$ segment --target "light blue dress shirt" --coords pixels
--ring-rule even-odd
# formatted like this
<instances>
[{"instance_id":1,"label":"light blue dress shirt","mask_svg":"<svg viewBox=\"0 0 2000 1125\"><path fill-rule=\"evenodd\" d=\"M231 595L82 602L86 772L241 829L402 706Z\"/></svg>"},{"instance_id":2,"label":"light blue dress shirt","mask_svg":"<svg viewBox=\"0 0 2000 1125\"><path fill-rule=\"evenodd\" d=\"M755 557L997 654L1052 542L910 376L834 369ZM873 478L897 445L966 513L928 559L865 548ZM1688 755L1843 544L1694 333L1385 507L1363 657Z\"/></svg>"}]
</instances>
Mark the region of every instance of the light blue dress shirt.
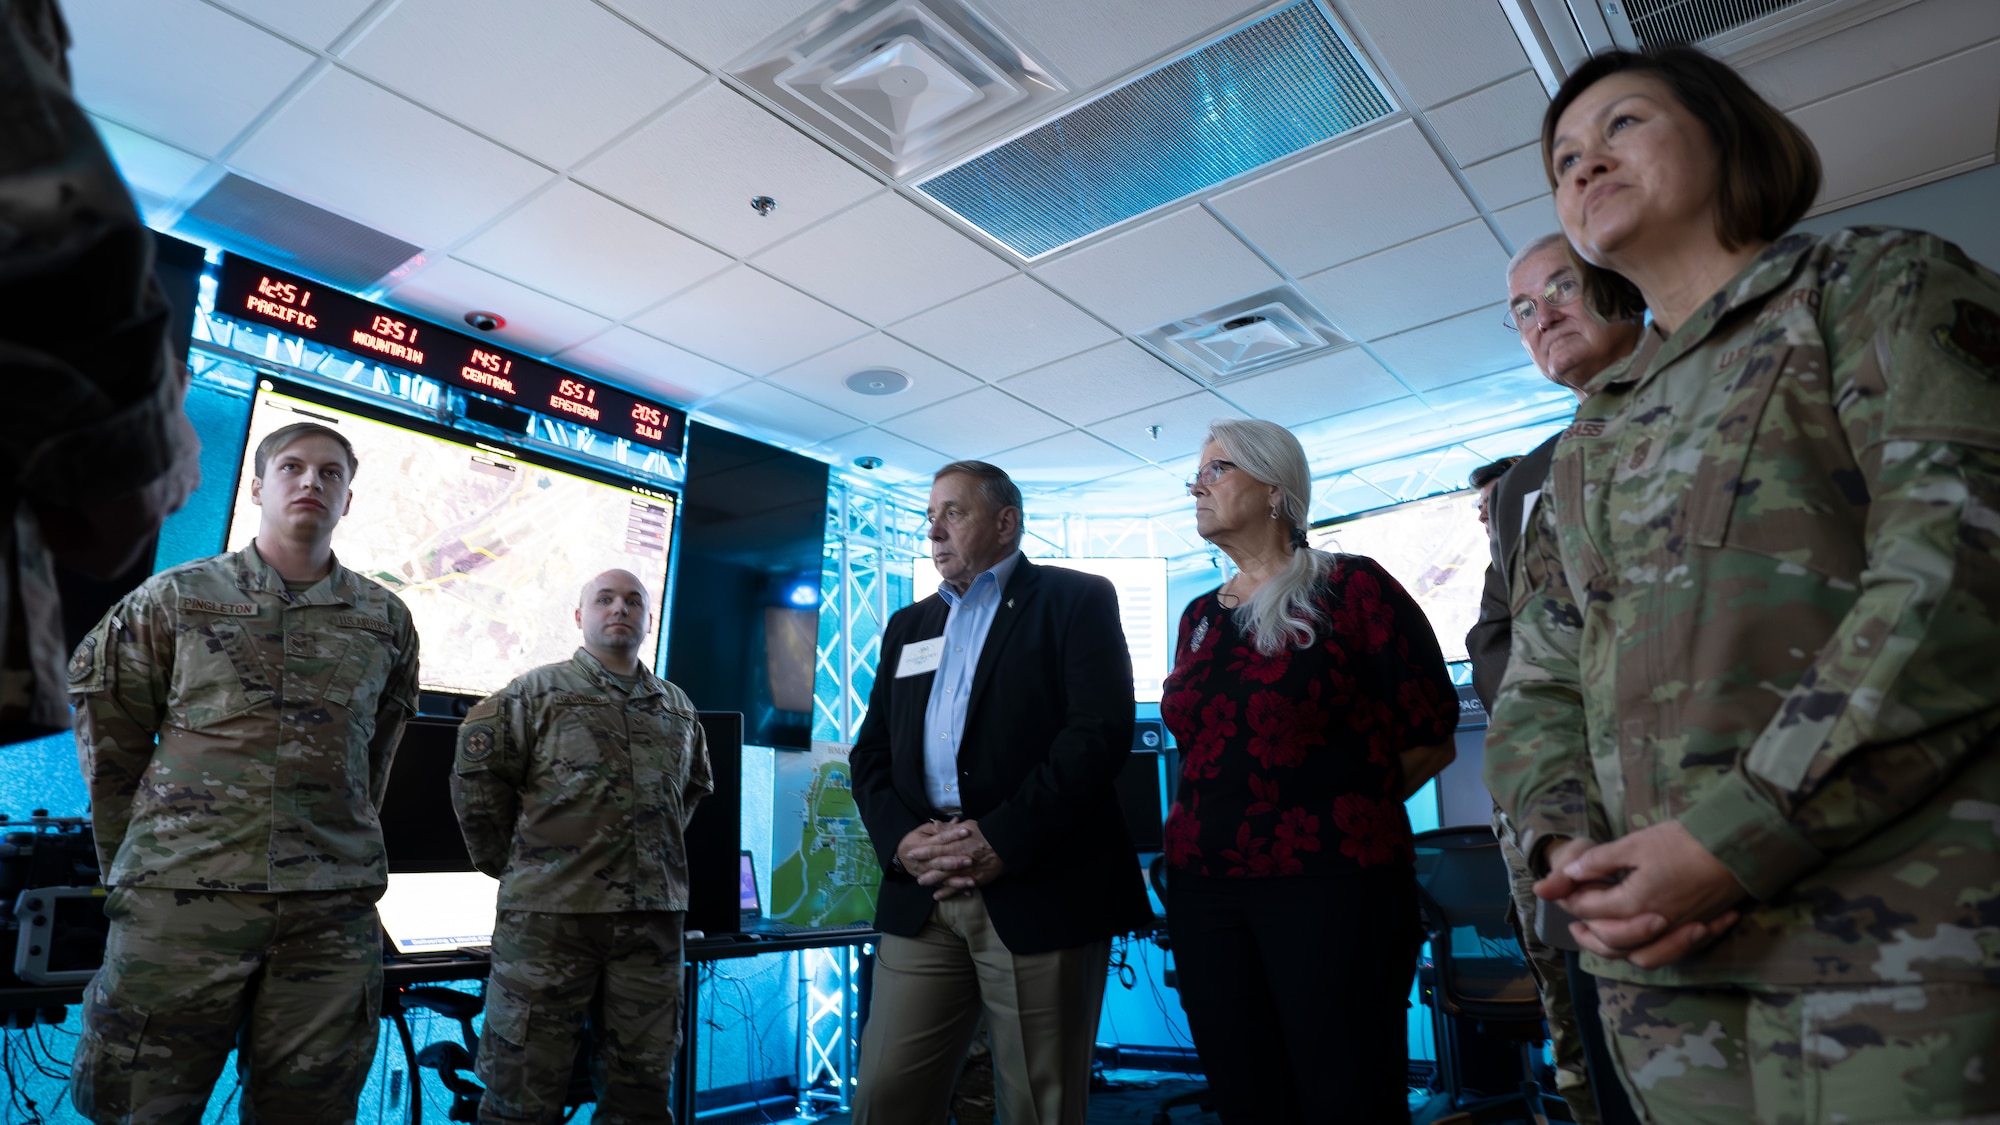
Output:
<instances>
[{"instance_id":1,"label":"light blue dress shirt","mask_svg":"<svg viewBox=\"0 0 2000 1125\"><path fill-rule=\"evenodd\" d=\"M945 625L943 653L934 677L926 711L924 756L926 793L934 808L945 811L962 809L957 760L967 716L969 695L985 640L1001 606L1003 592L1022 555L1017 551L1002 562L975 577L961 596L948 584L940 584L939 594L950 607Z\"/></svg>"}]
</instances>

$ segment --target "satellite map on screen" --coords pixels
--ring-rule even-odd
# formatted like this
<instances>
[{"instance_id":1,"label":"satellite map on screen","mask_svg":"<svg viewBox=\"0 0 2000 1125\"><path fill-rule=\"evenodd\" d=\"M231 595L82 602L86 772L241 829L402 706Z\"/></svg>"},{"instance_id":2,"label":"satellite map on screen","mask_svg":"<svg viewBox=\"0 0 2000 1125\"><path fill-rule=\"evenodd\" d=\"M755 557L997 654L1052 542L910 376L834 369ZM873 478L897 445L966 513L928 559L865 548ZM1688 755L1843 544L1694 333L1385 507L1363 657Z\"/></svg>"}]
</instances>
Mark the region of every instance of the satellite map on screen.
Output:
<instances>
[{"instance_id":1,"label":"satellite map on screen","mask_svg":"<svg viewBox=\"0 0 2000 1125\"><path fill-rule=\"evenodd\" d=\"M308 420L330 425L348 437L359 460L350 511L335 531L334 550L340 562L395 591L409 607L422 642L422 688L483 696L533 666L567 659L581 641L573 615L583 582L606 569L623 568L639 576L658 620L675 505L667 495L602 482L266 389L257 393L227 544L234 551L255 537L259 512L250 499L254 449L264 436L284 425Z\"/></svg>"},{"instance_id":2,"label":"satellite map on screen","mask_svg":"<svg viewBox=\"0 0 2000 1125\"><path fill-rule=\"evenodd\" d=\"M1467 660L1465 636L1477 618L1485 570L1491 557L1486 528L1476 517L1476 493L1461 491L1397 506L1377 514L1316 529L1309 534L1315 548L1370 557L1397 579L1425 611L1447 661Z\"/></svg>"}]
</instances>

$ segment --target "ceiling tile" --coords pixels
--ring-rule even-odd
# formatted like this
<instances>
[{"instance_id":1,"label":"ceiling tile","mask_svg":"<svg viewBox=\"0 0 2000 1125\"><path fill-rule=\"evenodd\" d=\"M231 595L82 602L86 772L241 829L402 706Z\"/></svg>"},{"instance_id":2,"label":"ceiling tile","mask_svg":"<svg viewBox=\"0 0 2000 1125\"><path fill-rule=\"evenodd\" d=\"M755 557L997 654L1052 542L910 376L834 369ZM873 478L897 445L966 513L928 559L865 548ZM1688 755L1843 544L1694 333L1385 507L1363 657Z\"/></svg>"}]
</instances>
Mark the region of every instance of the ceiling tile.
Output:
<instances>
[{"instance_id":1,"label":"ceiling tile","mask_svg":"<svg viewBox=\"0 0 2000 1125\"><path fill-rule=\"evenodd\" d=\"M1790 112L1789 117L1809 134L1819 151L1824 175L1820 204L1835 203L1982 156L1992 157L1996 132L2000 132L2000 40Z\"/></svg>"},{"instance_id":2,"label":"ceiling tile","mask_svg":"<svg viewBox=\"0 0 2000 1125\"><path fill-rule=\"evenodd\" d=\"M137 195L169 201L186 188L208 166L209 161L149 136L101 118L93 118L92 122L113 159L120 175Z\"/></svg>"},{"instance_id":3,"label":"ceiling tile","mask_svg":"<svg viewBox=\"0 0 2000 1125\"><path fill-rule=\"evenodd\" d=\"M982 457L1059 433L1070 428L1067 424L990 387L982 387L962 396L927 407L882 424L882 429L943 452L955 459Z\"/></svg>"},{"instance_id":4,"label":"ceiling tile","mask_svg":"<svg viewBox=\"0 0 2000 1125\"><path fill-rule=\"evenodd\" d=\"M911 202L887 192L846 211L762 253L756 260L758 267L861 318L880 324L898 320L1013 273L1014 268Z\"/></svg>"},{"instance_id":5,"label":"ceiling tile","mask_svg":"<svg viewBox=\"0 0 2000 1125\"><path fill-rule=\"evenodd\" d=\"M1561 230L1552 195L1545 195L1494 213L1494 217L1515 251L1544 234L1557 233Z\"/></svg>"},{"instance_id":6,"label":"ceiling tile","mask_svg":"<svg viewBox=\"0 0 2000 1125\"><path fill-rule=\"evenodd\" d=\"M234 16L196 0L93 0L64 6L73 45L68 58L78 99L88 110L204 156L213 156L226 146L314 63L315 57Z\"/></svg>"},{"instance_id":7,"label":"ceiling tile","mask_svg":"<svg viewBox=\"0 0 2000 1125\"><path fill-rule=\"evenodd\" d=\"M1415 395L1398 399L1293 427L1294 436L1299 439L1316 474L1341 471L1380 459L1374 450L1386 440L1402 440L1443 431L1443 420Z\"/></svg>"},{"instance_id":8,"label":"ceiling tile","mask_svg":"<svg viewBox=\"0 0 2000 1125\"><path fill-rule=\"evenodd\" d=\"M1549 192L1550 188L1545 169L1541 161L1539 143L1533 143L1473 165L1464 170L1468 180L1482 201L1490 208L1502 208Z\"/></svg>"},{"instance_id":9,"label":"ceiling tile","mask_svg":"<svg viewBox=\"0 0 2000 1125\"><path fill-rule=\"evenodd\" d=\"M281 190L418 245L439 246L454 242L550 178L545 169L362 79L330 68L252 135L233 157L231 165Z\"/></svg>"},{"instance_id":10,"label":"ceiling tile","mask_svg":"<svg viewBox=\"0 0 2000 1125\"><path fill-rule=\"evenodd\" d=\"M392 289L387 296L389 303L463 332L464 314L476 310L496 313L506 319L506 326L485 335L507 346L538 355L550 355L608 328L610 321L449 257L434 263Z\"/></svg>"},{"instance_id":11,"label":"ceiling tile","mask_svg":"<svg viewBox=\"0 0 2000 1125\"><path fill-rule=\"evenodd\" d=\"M1082 431L1071 431L992 455L992 460L1023 486L1045 483L1070 486L1144 466L1145 462Z\"/></svg>"},{"instance_id":12,"label":"ceiling tile","mask_svg":"<svg viewBox=\"0 0 2000 1125\"><path fill-rule=\"evenodd\" d=\"M1281 267L1298 277L1474 217L1475 208L1415 125L1407 120L1216 196L1210 205Z\"/></svg>"},{"instance_id":13,"label":"ceiling tile","mask_svg":"<svg viewBox=\"0 0 2000 1125\"><path fill-rule=\"evenodd\" d=\"M732 265L732 260L618 203L572 182L563 181L462 246L456 256L614 319L621 319Z\"/></svg>"},{"instance_id":14,"label":"ceiling tile","mask_svg":"<svg viewBox=\"0 0 2000 1125\"><path fill-rule=\"evenodd\" d=\"M1478 425L1485 420L1527 408L1539 411L1553 406L1566 413L1573 412L1576 401L1572 391L1547 379L1530 362L1523 348L1514 358L1518 366L1423 393L1424 400L1445 421L1460 425Z\"/></svg>"},{"instance_id":15,"label":"ceiling tile","mask_svg":"<svg viewBox=\"0 0 2000 1125\"><path fill-rule=\"evenodd\" d=\"M728 3L690 3L686 0L605 0L610 6L709 68L720 69L778 31L793 20L822 5L823 0L732 0Z\"/></svg>"},{"instance_id":16,"label":"ceiling tile","mask_svg":"<svg viewBox=\"0 0 2000 1125\"><path fill-rule=\"evenodd\" d=\"M710 85L577 170L575 177L731 254L747 256L881 189L877 181L760 107L722 85ZM778 204L768 216L759 216L748 204L756 196L772 196Z\"/></svg>"},{"instance_id":17,"label":"ceiling tile","mask_svg":"<svg viewBox=\"0 0 2000 1125\"><path fill-rule=\"evenodd\" d=\"M1213 419L1245 417L1244 413L1212 393L1203 391L1180 399L1147 407L1088 427L1097 436L1141 458L1158 463L1169 461L1198 452ZM1150 427L1158 427L1157 436L1149 432Z\"/></svg>"},{"instance_id":18,"label":"ceiling tile","mask_svg":"<svg viewBox=\"0 0 2000 1125\"><path fill-rule=\"evenodd\" d=\"M1001 389L1075 424L1086 424L1183 396L1200 388L1194 381L1135 344L1125 341L1118 341L1003 381Z\"/></svg>"},{"instance_id":19,"label":"ceiling tile","mask_svg":"<svg viewBox=\"0 0 2000 1125\"><path fill-rule=\"evenodd\" d=\"M802 445L811 445L860 428L857 420L781 389L761 382L752 382L710 398L698 411L702 416L730 421L761 438L771 435Z\"/></svg>"},{"instance_id":20,"label":"ceiling tile","mask_svg":"<svg viewBox=\"0 0 2000 1125\"><path fill-rule=\"evenodd\" d=\"M588 0L552 0L499 4L486 0L426 0L397 6L344 51L343 63L479 131L558 169L570 166L702 79L703 72L624 21Z\"/></svg>"},{"instance_id":21,"label":"ceiling tile","mask_svg":"<svg viewBox=\"0 0 2000 1125\"><path fill-rule=\"evenodd\" d=\"M1064 534L1060 516L1066 513L1104 513L1122 516L1149 514L1150 541L1165 554L1179 554L1186 550L1207 549L1194 532L1190 498L1186 495L1183 477L1149 464L1089 482L1032 482L1025 486L1030 529L1056 541ZM1118 531L1130 526L1121 521L1110 530L1085 524L1079 528L1088 537L1080 549L1087 553L1117 537Z\"/></svg>"},{"instance_id":22,"label":"ceiling tile","mask_svg":"<svg viewBox=\"0 0 2000 1125\"><path fill-rule=\"evenodd\" d=\"M1351 474L1339 474L1313 483L1313 498L1309 510L1309 520L1314 523L1331 519L1338 519L1361 512L1395 503L1395 499L1369 483Z\"/></svg>"},{"instance_id":23,"label":"ceiling tile","mask_svg":"<svg viewBox=\"0 0 2000 1125\"><path fill-rule=\"evenodd\" d=\"M1482 220L1477 219L1300 280L1300 284L1351 338L1369 340L1450 316L1506 296L1504 272L1508 256Z\"/></svg>"},{"instance_id":24,"label":"ceiling tile","mask_svg":"<svg viewBox=\"0 0 2000 1125\"><path fill-rule=\"evenodd\" d=\"M1491 83L1529 65L1499 0L1347 0L1346 7L1378 52L1378 61L1386 63L1418 108L1435 105L1458 93Z\"/></svg>"},{"instance_id":25,"label":"ceiling tile","mask_svg":"<svg viewBox=\"0 0 2000 1125\"><path fill-rule=\"evenodd\" d=\"M374 4L375 0L314 0L310 3L301 3L296 0L210 0L262 24L269 28L315 49L328 47Z\"/></svg>"},{"instance_id":26,"label":"ceiling tile","mask_svg":"<svg viewBox=\"0 0 2000 1125\"><path fill-rule=\"evenodd\" d=\"M891 326L889 332L982 378L999 379L1063 357L1114 338L1117 334L1030 276L1018 275Z\"/></svg>"},{"instance_id":27,"label":"ceiling tile","mask_svg":"<svg viewBox=\"0 0 2000 1125\"><path fill-rule=\"evenodd\" d=\"M1503 326L1504 301L1498 301L1486 307L1417 329L1377 340L1371 345L1382 358L1408 385L1421 392L1521 365L1520 337Z\"/></svg>"},{"instance_id":28,"label":"ceiling tile","mask_svg":"<svg viewBox=\"0 0 2000 1125\"><path fill-rule=\"evenodd\" d=\"M1571 422L1567 419L1559 419L1509 430L1479 438L1467 440L1464 444L1482 456L1494 460L1509 456L1521 456L1530 452L1550 438L1562 432Z\"/></svg>"},{"instance_id":29,"label":"ceiling tile","mask_svg":"<svg viewBox=\"0 0 2000 1125\"><path fill-rule=\"evenodd\" d=\"M743 371L762 375L864 334L867 326L759 272L739 266L630 320L633 327Z\"/></svg>"},{"instance_id":30,"label":"ceiling tile","mask_svg":"<svg viewBox=\"0 0 2000 1125\"><path fill-rule=\"evenodd\" d=\"M933 473L952 459L936 451L876 428L872 427L844 434L810 448L807 452L828 457L836 469L865 480L896 483L921 483L926 489ZM874 469L865 471L853 463L856 459L865 456L879 458L883 464Z\"/></svg>"},{"instance_id":31,"label":"ceiling tile","mask_svg":"<svg viewBox=\"0 0 2000 1125\"><path fill-rule=\"evenodd\" d=\"M747 376L625 326L617 326L558 355L556 361L606 376L634 390L683 405L696 402L749 381Z\"/></svg>"},{"instance_id":32,"label":"ceiling tile","mask_svg":"<svg viewBox=\"0 0 2000 1125\"><path fill-rule=\"evenodd\" d=\"M1125 332L1135 332L1199 313L1235 298L1278 284L1280 278L1201 207L1190 207L1040 265L1035 271L1046 281Z\"/></svg>"},{"instance_id":33,"label":"ceiling tile","mask_svg":"<svg viewBox=\"0 0 2000 1125\"><path fill-rule=\"evenodd\" d=\"M1354 346L1326 356L1226 384L1216 392L1251 416L1289 426L1366 407L1408 395L1408 389L1363 350Z\"/></svg>"},{"instance_id":34,"label":"ceiling tile","mask_svg":"<svg viewBox=\"0 0 2000 1125\"><path fill-rule=\"evenodd\" d=\"M1461 445L1448 446L1355 469L1353 475L1370 483L1398 500L1412 500L1468 487L1470 473L1484 462L1477 454ZM1476 506L1468 501L1466 512L1467 519L1476 519Z\"/></svg>"},{"instance_id":35,"label":"ceiling tile","mask_svg":"<svg viewBox=\"0 0 2000 1125\"><path fill-rule=\"evenodd\" d=\"M871 423L903 414L981 386L977 380L886 335L877 332L770 375L767 381ZM855 372L875 368L897 370L910 378L910 385L896 394L884 396L863 395L847 387L843 381Z\"/></svg>"},{"instance_id":36,"label":"ceiling tile","mask_svg":"<svg viewBox=\"0 0 2000 1125\"><path fill-rule=\"evenodd\" d=\"M1505 81L1428 111L1426 116L1461 167L1487 159L1530 142L1539 143L1541 121L1549 100L1534 72L1524 72Z\"/></svg>"},{"instance_id":37,"label":"ceiling tile","mask_svg":"<svg viewBox=\"0 0 2000 1125\"><path fill-rule=\"evenodd\" d=\"M2000 7L1989 0L1927 0L1920 4L1911 4L1738 69L1751 84L1781 109L1787 110L1927 62L2000 36Z\"/></svg>"},{"instance_id":38,"label":"ceiling tile","mask_svg":"<svg viewBox=\"0 0 2000 1125\"><path fill-rule=\"evenodd\" d=\"M1020 32L1035 57L1056 67L1079 90L1091 89L1148 62L1260 5L1199 0L1093 0L1086 4L1070 0L989 0L985 8Z\"/></svg>"}]
</instances>

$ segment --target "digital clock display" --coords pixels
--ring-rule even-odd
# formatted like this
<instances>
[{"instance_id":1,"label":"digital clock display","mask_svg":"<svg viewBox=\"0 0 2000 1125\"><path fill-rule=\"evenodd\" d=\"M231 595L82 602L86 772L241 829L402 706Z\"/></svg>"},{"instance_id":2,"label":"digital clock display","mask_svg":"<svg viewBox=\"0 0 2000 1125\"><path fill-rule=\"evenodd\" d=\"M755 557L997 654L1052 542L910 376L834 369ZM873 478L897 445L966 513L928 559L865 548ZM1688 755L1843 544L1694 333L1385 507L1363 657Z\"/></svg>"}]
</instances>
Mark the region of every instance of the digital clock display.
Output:
<instances>
[{"instance_id":1,"label":"digital clock display","mask_svg":"<svg viewBox=\"0 0 2000 1125\"><path fill-rule=\"evenodd\" d=\"M333 288L230 254L224 256L216 311L358 354L485 396L675 454L682 451L686 418L682 410L641 398L588 377L356 298Z\"/></svg>"}]
</instances>

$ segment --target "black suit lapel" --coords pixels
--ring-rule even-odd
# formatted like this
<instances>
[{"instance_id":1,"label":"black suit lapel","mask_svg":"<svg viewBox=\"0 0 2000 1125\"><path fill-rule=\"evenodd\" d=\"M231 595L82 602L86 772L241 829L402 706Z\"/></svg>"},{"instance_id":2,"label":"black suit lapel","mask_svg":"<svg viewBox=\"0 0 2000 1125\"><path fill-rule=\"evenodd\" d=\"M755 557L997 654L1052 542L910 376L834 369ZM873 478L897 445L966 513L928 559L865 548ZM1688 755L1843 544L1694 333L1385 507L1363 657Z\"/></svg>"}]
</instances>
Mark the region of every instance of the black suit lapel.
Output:
<instances>
[{"instance_id":1,"label":"black suit lapel","mask_svg":"<svg viewBox=\"0 0 2000 1125\"><path fill-rule=\"evenodd\" d=\"M982 648L967 705L968 731L1003 651L1018 622L1025 616L1039 584L1039 569L1023 557L1018 562L1007 588L1002 591L994 619Z\"/></svg>"}]
</instances>

